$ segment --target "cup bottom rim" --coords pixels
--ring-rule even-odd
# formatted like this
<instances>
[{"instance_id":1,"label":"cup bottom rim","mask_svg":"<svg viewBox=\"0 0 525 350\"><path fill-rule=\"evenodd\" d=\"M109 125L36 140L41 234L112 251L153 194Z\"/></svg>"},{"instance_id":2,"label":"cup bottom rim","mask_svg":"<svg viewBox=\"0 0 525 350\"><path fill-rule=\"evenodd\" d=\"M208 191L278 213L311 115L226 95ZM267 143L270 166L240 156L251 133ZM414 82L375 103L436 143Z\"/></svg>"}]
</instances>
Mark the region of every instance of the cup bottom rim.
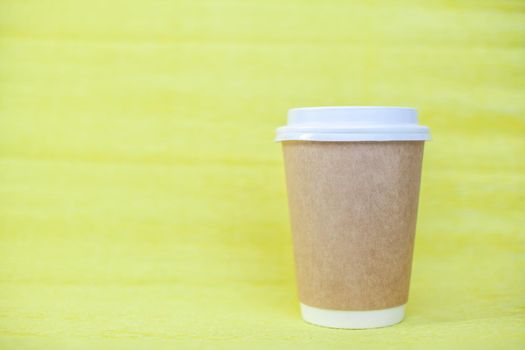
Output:
<instances>
[{"instance_id":1,"label":"cup bottom rim","mask_svg":"<svg viewBox=\"0 0 525 350\"><path fill-rule=\"evenodd\" d=\"M387 309L364 311L346 311L325 309L309 306L300 302L301 315L304 321L312 324L331 328L352 329L364 329L385 327L393 325L403 321L405 314L405 304Z\"/></svg>"}]
</instances>

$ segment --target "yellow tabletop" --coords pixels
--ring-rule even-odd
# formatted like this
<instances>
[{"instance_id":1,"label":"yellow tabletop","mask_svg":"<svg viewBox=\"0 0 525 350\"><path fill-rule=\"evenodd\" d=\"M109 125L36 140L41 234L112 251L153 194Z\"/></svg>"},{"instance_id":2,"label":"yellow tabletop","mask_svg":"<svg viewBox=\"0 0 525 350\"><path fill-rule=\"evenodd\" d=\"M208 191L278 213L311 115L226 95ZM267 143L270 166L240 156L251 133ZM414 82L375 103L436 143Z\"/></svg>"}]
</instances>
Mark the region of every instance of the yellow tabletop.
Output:
<instances>
[{"instance_id":1,"label":"yellow tabletop","mask_svg":"<svg viewBox=\"0 0 525 350\"><path fill-rule=\"evenodd\" d=\"M186 348L269 349L466 348L525 348L525 97L525 4L521 1L281 1L273 0L131 1L1 0L0 5L0 349L182 349ZM411 294L406 321L390 328L364 331L346 331L311 326L300 320L296 297L291 243L280 145L272 142L275 127L284 124L287 108L316 105L397 105L418 107L422 123L431 127L433 139L426 147Z\"/></svg>"}]
</instances>

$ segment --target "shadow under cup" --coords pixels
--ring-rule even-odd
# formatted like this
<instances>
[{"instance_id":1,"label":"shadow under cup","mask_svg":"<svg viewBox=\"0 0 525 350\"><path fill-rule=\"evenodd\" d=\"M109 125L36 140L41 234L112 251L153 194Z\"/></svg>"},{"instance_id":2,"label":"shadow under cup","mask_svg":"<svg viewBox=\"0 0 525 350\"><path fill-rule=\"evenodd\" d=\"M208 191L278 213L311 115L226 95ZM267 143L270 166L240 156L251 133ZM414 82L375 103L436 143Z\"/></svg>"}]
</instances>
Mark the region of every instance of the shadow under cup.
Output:
<instances>
[{"instance_id":1,"label":"shadow under cup","mask_svg":"<svg viewBox=\"0 0 525 350\"><path fill-rule=\"evenodd\" d=\"M299 296L303 318L308 322L319 325L338 328L371 328L387 326L400 322L404 317L404 306L408 299L424 142L429 138L428 128L417 125L417 115L414 109L385 107L326 107L290 110L288 126L278 129L278 142L282 140Z\"/></svg>"}]
</instances>

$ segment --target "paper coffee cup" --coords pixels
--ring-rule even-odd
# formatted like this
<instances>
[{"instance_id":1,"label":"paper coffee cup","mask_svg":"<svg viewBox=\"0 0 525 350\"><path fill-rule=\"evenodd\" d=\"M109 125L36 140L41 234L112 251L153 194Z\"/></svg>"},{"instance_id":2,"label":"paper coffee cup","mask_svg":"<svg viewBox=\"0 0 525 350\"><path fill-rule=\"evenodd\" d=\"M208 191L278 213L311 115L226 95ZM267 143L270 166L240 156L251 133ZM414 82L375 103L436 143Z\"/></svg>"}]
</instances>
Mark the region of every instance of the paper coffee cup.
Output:
<instances>
[{"instance_id":1,"label":"paper coffee cup","mask_svg":"<svg viewBox=\"0 0 525 350\"><path fill-rule=\"evenodd\" d=\"M299 296L302 316L305 321L322 326L341 328L371 328L388 326L400 322L404 317L404 308L408 297L424 141L430 139L429 128L418 125L417 112L410 108L386 107L315 107L289 110L288 125L277 129L276 141L282 141L286 174Z\"/></svg>"}]
</instances>

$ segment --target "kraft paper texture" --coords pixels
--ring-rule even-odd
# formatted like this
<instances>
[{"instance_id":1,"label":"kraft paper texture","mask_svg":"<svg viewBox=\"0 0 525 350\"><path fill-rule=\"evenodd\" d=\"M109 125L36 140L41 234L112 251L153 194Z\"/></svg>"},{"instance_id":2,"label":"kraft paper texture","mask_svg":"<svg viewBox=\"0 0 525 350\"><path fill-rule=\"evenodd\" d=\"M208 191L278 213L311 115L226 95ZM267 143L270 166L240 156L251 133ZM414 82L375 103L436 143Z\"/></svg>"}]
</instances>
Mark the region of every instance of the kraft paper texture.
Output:
<instances>
[{"instance_id":1,"label":"kraft paper texture","mask_svg":"<svg viewBox=\"0 0 525 350\"><path fill-rule=\"evenodd\" d=\"M299 294L300 302L315 307L339 310L371 310L388 308L405 304L408 298L423 150L424 143L419 141L397 142L299 142L283 142L283 144Z\"/></svg>"}]
</instances>

